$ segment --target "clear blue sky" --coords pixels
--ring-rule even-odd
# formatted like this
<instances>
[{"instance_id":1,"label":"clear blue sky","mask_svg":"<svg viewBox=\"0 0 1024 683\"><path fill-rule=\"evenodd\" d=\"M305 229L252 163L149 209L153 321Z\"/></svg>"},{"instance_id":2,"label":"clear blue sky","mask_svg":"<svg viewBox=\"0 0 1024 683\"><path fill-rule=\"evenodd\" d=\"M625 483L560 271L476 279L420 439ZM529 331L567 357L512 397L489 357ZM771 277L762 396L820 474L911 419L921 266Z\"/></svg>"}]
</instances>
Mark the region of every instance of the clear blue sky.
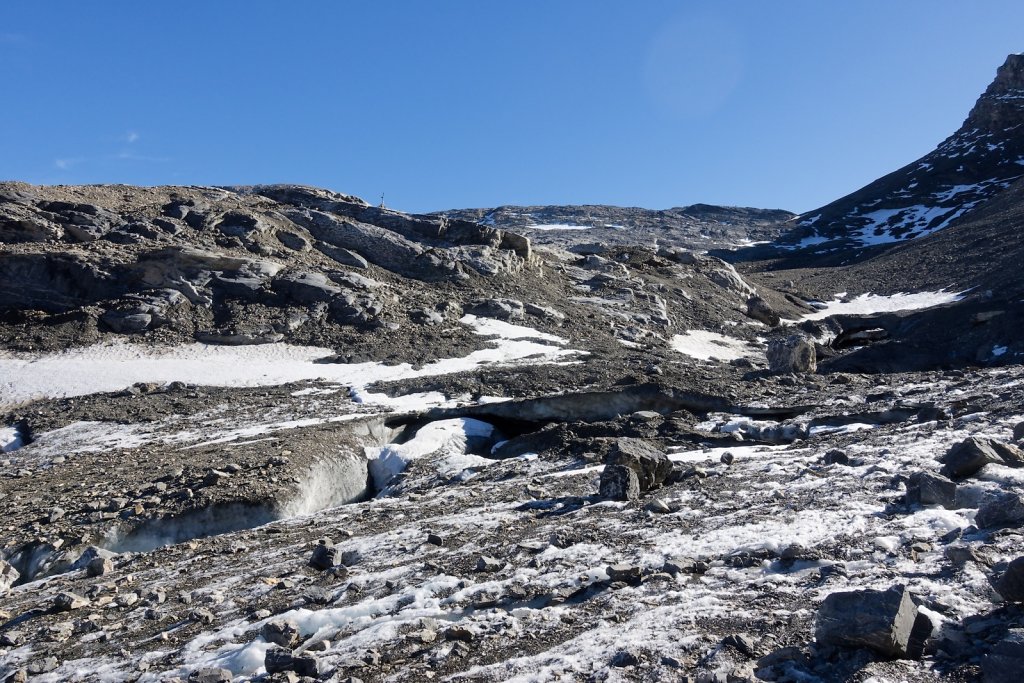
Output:
<instances>
[{"instance_id":1,"label":"clear blue sky","mask_svg":"<svg viewBox=\"0 0 1024 683\"><path fill-rule=\"evenodd\" d=\"M701 202L809 211L923 155L957 128L1008 53L1024 51L1024 2L923 0L686 2L586 0L297 2L184 0L80 1L5 0L0 7L0 178L42 183L220 184L305 183L355 194L409 211L516 204L602 203L660 208Z\"/></svg>"}]
</instances>

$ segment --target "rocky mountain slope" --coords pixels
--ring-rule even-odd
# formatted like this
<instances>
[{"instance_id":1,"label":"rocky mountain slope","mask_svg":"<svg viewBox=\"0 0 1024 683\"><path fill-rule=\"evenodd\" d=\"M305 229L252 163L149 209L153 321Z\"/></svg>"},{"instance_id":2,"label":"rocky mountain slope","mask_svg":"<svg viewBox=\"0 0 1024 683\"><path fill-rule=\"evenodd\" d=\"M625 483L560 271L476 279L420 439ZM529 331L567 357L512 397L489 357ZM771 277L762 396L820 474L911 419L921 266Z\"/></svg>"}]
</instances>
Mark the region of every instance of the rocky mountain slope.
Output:
<instances>
[{"instance_id":1,"label":"rocky mountain slope","mask_svg":"<svg viewBox=\"0 0 1024 683\"><path fill-rule=\"evenodd\" d=\"M1024 666L1024 358L1020 259L1024 182L1005 177L998 195L956 194L961 218L918 238L879 246L845 265L802 249L757 262L725 249L731 263L701 251L771 234L780 212L690 207L658 224L655 212L585 207L418 216L383 209L343 194L301 186L171 187L0 185L0 679L16 681L759 681L1008 681ZM971 116L1001 127L1014 57ZM634 229L506 229L511 220L622 223L633 212ZM1016 163L1009 133L985 161L993 169ZM835 218L854 247L864 225Z\"/></svg>"},{"instance_id":2,"label":"rocky mountain slope","mask_svg":"<svg viewBox=\"0 0 1024 683\"><path fill-rule=\"evenodd\" d=\"M659 210L601 205L559 206L505 206L489 209L463 209L446 211L439 214L459 219L468 220L529 236L534 243L578 250L592 248L596 244L611 246L673 246L691 249L726 249L775 240L785 227L784 223L795 216L786 211L695 204L690 206Z\"/></svg>"},{"instance_id":3,"label":"rocky mountain slope","mask_svg":"<svg viewBox=\"0 0 1024 683\"><path fill-rule=\"evenodd\" d=\"M974 211L1024 175L1024 53L1008 57L959 130L922 158L862 188L819 209L805 213L792 221L792 229L779 240L782 244L810 248L818 252L900 242L935 233Z\"/></svg>"}]
</instances>

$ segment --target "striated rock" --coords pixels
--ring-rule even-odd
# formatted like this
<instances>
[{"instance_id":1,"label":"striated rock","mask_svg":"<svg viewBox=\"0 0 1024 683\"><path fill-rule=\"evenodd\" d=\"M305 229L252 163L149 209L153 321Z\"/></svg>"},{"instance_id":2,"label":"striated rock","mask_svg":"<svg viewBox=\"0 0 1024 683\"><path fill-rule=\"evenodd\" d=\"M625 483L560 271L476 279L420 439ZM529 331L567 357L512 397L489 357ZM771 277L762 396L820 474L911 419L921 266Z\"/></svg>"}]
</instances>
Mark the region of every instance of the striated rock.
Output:
<instances>
[{"instance_id":1,"label":"striated rock","mask_svg":"<svg viewBox=\"0 0 1024 683\"><path fill-rule=\"evenodd\" d=\"M885 591L865 590L833 593L827 597L819 609L816 622L815 637L820 643L853 648L866 647L886 657L897 658L906 657L911 634L917 617L917 610L905 588L900 586Z\"/></svg>"}]
</instances>

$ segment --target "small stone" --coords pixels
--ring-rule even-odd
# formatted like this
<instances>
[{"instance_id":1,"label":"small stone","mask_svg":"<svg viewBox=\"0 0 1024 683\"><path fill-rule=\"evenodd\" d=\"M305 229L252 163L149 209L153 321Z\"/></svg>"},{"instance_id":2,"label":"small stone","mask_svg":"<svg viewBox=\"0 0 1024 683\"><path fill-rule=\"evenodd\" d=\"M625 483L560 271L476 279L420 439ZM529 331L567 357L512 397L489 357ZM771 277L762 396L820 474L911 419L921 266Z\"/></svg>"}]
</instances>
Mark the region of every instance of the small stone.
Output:
<instances>
[{"instance_id":1,"label":"small stone","mask_svg":"<svg viewBox=\"0 0 1024 683\"><path fill-rule=\"evenodd\" d=\"M58 668L59 664L57 657L49 656L44 658L35 660L30 663L27 668L27 671L30 676L41 675L52 671Z\"/></svg>"},{"instance_id":2,"label":"small stone","mask_svg":"<svg viewBox=\"0 0 1024 683\"><path fill-rule=\"evenodd\" d=\"M696 562L690 558L673 558L668 560L663 564L662 571L672 576L677 576L683 573L695 573Z\"/></svg>"},{"instance_id":3,"label":"small stone","mask_svg":"<svg viewBox=\"0 0 1024 683\"><path fill-rule=\"evenodd\" d=\"M845 451L838 449L832 449L825 453L822 458L822 462L827 465L831 465L835 464L842 465L849 465L850 459Z\"/></svg>"},{"instance_id":4,"label":"small stone","mask_svg":"<svg viewBox=\"0 0 1024 683\"><path fill-rule=\"evenodd\" d=\"M231 671L227 669L210 667L207 667L193 671L188 678L189 683L230 683L233 679L233 675Z\"/></svg>"},{"instance_id":5,"label":"small stone","mask_svg":"<svg viewBox=\"0 0 1024 683\"><path fill-rule=\"evenodd\" d=\"M611 659L611 666L619 668L625 668L639 665L642 661L640 655L632 649L619 650Z\"/></svg>"},{"instance_id":6,"label":"small stone","mask_svg":"<svg viewBox=\"0 0 1024 683\"><path fill-rule=\"evenodd\" d=\"M505 563L495 558L488 556L480 556L476 565L476 571L481 572L497 572L504 568Z\"/></svg>"},{"instance_id":7,"label":"small stone","mask_svg":"<svg viewBox=\"0 0 1024 683\"><path fill-rule=\"evenodd\" d=\"M656 514L666 514L672 512L671 507L663 500L659 498L653 498L645 507L645 509Z\"/></svg>"},{"instance_id":8,"label":"small stone","mask_svg":"<svg viewBox=\"0 0 1024 683\"><path fill-rule=\"evenodd\" d=\"M337 547L332 544L331 540L326 538L320 540L319 544L315 547L309 562L310 566L317 569L324 570L329 569L337 564L339 559L339 552Z\"/></svg>"},{"instance_id":9,"label":"small stone","mask_svg":"<svg viewBox=\"0 0 1024 683\"><path fill-rule=\"evenodd\" d=\"M199 608L191 611L189 614L189 618L193 621L201 623L205 625L211 625L216 621L216 617L212 611L204 608Z\"/></svg>"},{"instance_id":10,"label":"small stone","mask_svg":"<svg viewBox=\"0 0 1024 683\"><path fill-rule=\"evenodd\" d=\"M340 564L347 567L351 567L359 563L362 559L359 551L355 550L348 550L341 553Z\"/></svg>"},{"instance_id":11,"label":"small stone","mask_svg":"<svg viewBox=\"0 0 1024 683\"><path fill-rule=\"evenodd\" d=\"M474 640L474 636L473 632L464 627L455 625L446 629L444 633L446 640L452 641L471 642Z\"/></svg>"},{"instance_id":12,"label":"small stone","mask_svg":"<svg viewBox=\"0 0 1024 683\"><path fill-rule=\"evenodd\" d=\"M1018 441L1024 440L1024 421L1023 421L1016 424L1013 429L1013 440Z\"/></svg>"},{"instance_id":13,"label":"small stone","mask_svg":"<svg viewBox=\"0 0 1024 683\"><path fill-rule=\"evenodd\" d=\"M723 464L730 465L735 461L735 457L731 451L727 451L721 454L720 460Z\"/></svg>"},{"instance_id":14,"label":"small stone","mask_svg":"<svg viewBox=\"0 0 1024 683\"><path fill-rule=\"evenodd\" d=\"M427 537L427 543L438 546L444 546L444 541L442 537L438 535L433 533L429 533Z\"/></svg>"},{"instance_id":15,"label":"small stone","mask_svg":"<svg viewBox=\"0 0 1024 683\"><path fill-rule=\"evenodd\" d=\"M752 658L756 656L755 651L755 643L750 637L742 634L732 634L723 639L722 644L731 647L735 649L745 656Z\"/></svg>"},{"instance_id":16,"label":"small stone","mask_svg":"<svg viewBox=\"0 0 1024 683\"><path fill-rule=\"evenodd\" d=\"M116 604L122 607L129 607L137 603L140 599L138 593L134 592L119 594L115 599Z\"/></svg>"},{"instance_id":17,"label":"small stone","mask_svg":"<svg viewBox=\"0 0 1024 683\"><path fill-rule=\"evenodd\" d=\"M61 519L65 516L66 512L65 510L59 507L55 507L50 510L47 518L47 522L52 524Z\"/></svg>"}]
</instances>

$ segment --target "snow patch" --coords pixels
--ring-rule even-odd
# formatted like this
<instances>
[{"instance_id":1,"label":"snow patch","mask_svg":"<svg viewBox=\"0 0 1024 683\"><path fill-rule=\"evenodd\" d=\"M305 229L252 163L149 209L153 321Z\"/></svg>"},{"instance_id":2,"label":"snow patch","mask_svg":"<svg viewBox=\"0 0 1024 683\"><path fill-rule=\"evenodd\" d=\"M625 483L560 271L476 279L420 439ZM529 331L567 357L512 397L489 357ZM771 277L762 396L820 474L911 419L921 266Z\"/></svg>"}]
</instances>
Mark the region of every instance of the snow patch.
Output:
<instances>
[{"instance_id":1,"label":"snow patch","mask_svg":"<svg viewBox=\"0 0 1024 683\"><path fill-rule=\"evenodd\" d=\"M819 320L834 315L842 314L853 315L867 315L876 313L923 309L959 301L966 295L966 291L957 293L941 291L934 292L900 293L886 296L866 293L851 300L845 300L838 295L833 301L825 303L817 311L803 316L800 320Z\"/></svg>"},{"instance_id":2,"label":"snow patch","mask_svg":"<svg viewBox=\"0 0 1024 683\"><path fill-rule=\"evenodd\" d=\"M751 350L745 341L714 332L699 330L690 330L683 334L675 335L669 344L675 351L700 360L709 360L714 359L725 361L746 357L751 354Z\"/></svg>"}]
</instances>

